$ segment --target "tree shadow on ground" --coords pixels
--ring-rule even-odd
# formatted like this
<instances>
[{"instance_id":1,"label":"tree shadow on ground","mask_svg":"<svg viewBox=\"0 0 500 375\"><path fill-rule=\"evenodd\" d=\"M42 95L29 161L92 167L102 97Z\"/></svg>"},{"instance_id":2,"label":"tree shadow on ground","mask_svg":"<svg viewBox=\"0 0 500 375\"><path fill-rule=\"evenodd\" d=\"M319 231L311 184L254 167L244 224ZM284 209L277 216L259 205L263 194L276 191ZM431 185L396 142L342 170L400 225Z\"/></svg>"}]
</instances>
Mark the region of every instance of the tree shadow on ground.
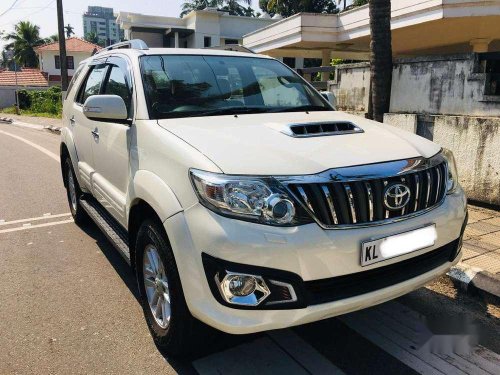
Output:
<instances>
[{"instance_id":1,"label":"tree shadow on ground","mask_svg":"<svg viewBox=\"0 0 500 375\"><path fill-rule=\"evenodd\" d=\"M190 355L183 358L172 358L159 347L157 346L158 350L169 364L180 374L197 374L191 363L195 360L233 347L254 340L263 334L241 335L231 335L216 330L200 322L198 329L202 330L203 342L194 347ZM140 306L140 297L135 275L131 267L94 223L89 223L79 227L90 237L93 238L95 242L117 274L135 298ZM144 320L137 323L140 324L146 324Z\"/></svg>"}]
</instances>

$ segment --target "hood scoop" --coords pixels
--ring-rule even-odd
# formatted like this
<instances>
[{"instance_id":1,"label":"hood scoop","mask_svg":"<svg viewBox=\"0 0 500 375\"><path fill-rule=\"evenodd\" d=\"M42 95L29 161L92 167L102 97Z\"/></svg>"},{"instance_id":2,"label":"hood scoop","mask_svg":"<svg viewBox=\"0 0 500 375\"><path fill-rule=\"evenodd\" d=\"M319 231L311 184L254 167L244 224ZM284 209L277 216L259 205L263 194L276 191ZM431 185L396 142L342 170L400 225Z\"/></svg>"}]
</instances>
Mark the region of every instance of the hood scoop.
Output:
<instances>
[{"instance_id":1,"label":"hood scoop","mask_svg":"<svg viewBox=\"0 0 500 375\"><path fill-rule=\"evenodd\" d=\"M280 131L288 136L300 138L326 136L361 133L365 132L361 128L351 122L345 121L334 121L330 122L320 122L297 124L288 124Z\"/></svg>"}]
</instances>

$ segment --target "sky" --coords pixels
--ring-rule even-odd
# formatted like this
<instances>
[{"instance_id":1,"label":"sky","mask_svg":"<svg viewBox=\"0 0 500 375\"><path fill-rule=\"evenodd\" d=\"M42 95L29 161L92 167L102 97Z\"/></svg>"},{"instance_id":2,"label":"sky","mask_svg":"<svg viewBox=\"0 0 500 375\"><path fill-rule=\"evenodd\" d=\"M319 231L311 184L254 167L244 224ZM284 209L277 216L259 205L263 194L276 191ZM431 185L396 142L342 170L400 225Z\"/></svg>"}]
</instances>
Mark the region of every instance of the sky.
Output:
<instances>
[{"instance_id":1,"label":"sky","mask_svg":"<svg viewBox=\"0 0 500 375\"><path fill-rule=\"evenodd\" d=\"M185 0L70 0L63 0L64 17L65 25L70 24L75 28L76 36L83 37L82 15L87 9L89 5L112 7L115 12L124 11L167 16L179 16L181 9L181 5ZM56 0L0 0L0 31L11 32L15 24L21 20L27 20L40 26L41 37L47 37L57 33L57 25ZM253 4L254 8L258 8L258 0L253 0ZM0 41L0 49L5 43L4 41ZM12 9L8 10L12 5L14 5Z\"/></svg>"}]
</instances>

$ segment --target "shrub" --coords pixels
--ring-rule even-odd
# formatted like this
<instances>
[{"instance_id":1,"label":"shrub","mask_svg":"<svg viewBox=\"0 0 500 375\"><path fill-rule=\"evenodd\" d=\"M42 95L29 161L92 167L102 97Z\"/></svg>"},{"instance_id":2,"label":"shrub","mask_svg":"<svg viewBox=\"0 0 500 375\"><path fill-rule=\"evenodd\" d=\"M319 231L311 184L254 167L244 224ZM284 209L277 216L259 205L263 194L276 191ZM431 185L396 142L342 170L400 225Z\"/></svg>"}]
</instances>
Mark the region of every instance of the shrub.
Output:
<instances>
[{"instance_id":1,"label":"shrub","mask_svg":"<svg viewBox=\"0 0 500 375\"><path fill-rule=\"evenodd\" d=\"M59 115L62 111L62 107L61 88L58 86L53 86L46 90L22 90L18 92L20 109L28 110L33 113L46 113L54 115Z\"/></svg>"}]
</instances>

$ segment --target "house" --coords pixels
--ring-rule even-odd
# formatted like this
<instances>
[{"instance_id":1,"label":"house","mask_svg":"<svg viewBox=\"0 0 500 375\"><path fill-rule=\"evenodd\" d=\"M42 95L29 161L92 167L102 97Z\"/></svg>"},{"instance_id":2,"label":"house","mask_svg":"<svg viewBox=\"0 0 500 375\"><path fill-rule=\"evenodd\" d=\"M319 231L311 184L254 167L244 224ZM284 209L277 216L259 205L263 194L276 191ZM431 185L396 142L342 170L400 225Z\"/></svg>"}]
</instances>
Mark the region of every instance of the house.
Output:
<instances>
[{"instance_id":1,"label":"house","mask_svg":"<svg viewBox=\"0 0 500 375\"><path fill-rule=\"evenodd\" d=\"M277 21L268 17L258 18L254 17L234 16L214 8L207 8L203 10L193 11L181 18L139 14L138 13L118 12L117 22L124 31L125 39L143 39L149 47L203 48L228 44L241 44L244 35L272 24Z\"/></svg>"},{"instance_id":2,"label":"house","mask_svg":"<svg viewBox=\"0 0 500 375\"><path fill-rule=\"evenodd\" d=\"M29 90L36 89L45 89L49 87L47 75L42 72L38 69L28 68L21 68L16 72L12 70L4 69L0 69L0 108L10 107L16 105L16 97L15 95L16 89L25 89Z\"/></svg>"},{"instance_id":3,"label":"house","mask_svg":"<svg viewBox=\"0 0 500 375\"><path fill-rule=\"evenodd\" d=\"M384 121L432 140L453 151L457 160L461 183L470 199L500 207L500 96L500 0L391 0L392 47L394 59L389 113L385 115ZM322 59L322 83L335 95L338 109L357 113L363 116L369 111L370 75L369 55L370 51L370 20L368 4L336 14L298 14L245 35L243 45L257 52L277 57L290 56ZM326 70L332 58L361 61L357 63L335 66L335 79L327 82L330 72ZM302 69L304 74L310 76L311 69Z\"/></svg>"},{"instance_id":4,"label":"house","mask_svg":"<svg viewBox=\"0 0 500 375\"><path fill-rule=\"evenodd\" d=\"M40 70L48 75L49 85L58 84L61 82L59 43L57 42L53 42L37 47L35 50L39 58ZM66 39L66 48L68 75L70 80L80 62L93 55L97 51L101 49L101 47L97 45L76 37L73 37Z\"/></svg>"}]
</instances>

